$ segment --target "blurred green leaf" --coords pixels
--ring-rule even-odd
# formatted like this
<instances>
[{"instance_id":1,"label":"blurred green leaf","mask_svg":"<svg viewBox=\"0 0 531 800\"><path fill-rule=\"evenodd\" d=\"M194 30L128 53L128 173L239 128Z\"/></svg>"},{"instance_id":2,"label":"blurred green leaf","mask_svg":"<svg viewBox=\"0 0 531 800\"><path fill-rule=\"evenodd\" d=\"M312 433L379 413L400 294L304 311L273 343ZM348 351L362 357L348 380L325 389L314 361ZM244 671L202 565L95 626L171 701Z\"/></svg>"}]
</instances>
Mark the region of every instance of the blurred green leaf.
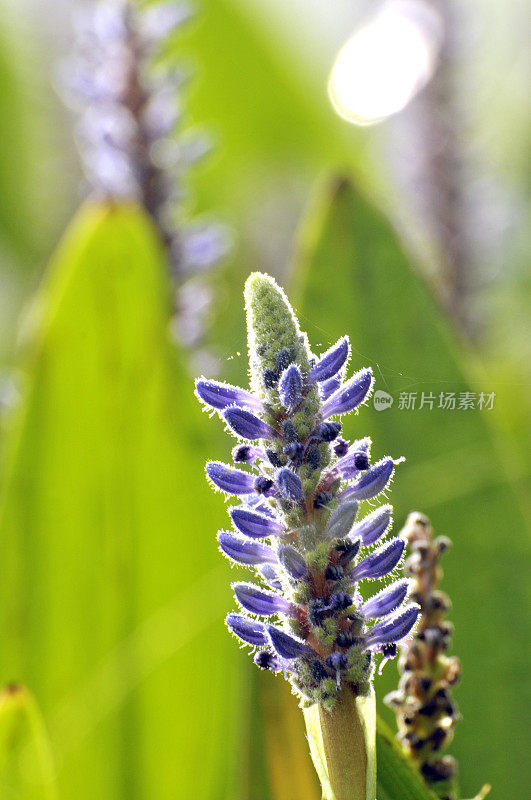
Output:
<instances>
[{"instance_id":1,"label":"blurred green leaf","mask_svg":"<svg viewBox=\"0 0 531 800\"><path fill-rule=\"evenodd\" d=\"M27 389L8 441L0 516L3 570L0 592L3 637L0 670L4 680L13 676L32 686L46 717L60 768L59 778L63 796L78 800L189 797L199 800L238 798L245 771L238 747L246 688L239 671L245 660L224 629L222 618L230 606L229 569L219 558L214 533L224 517L222 501L209 490L204 477L204 460L221 455L222 445L195 401L192 380L184 375L167 334L171 299L159 245L148 221L135 208L89 205L80 213L66 235L49 270L34 308L28 338Z\"/></svg>"},{"instance_id":2,"label":"blurred green leaf","mask_svg":"<svg viewBox=\"0 0 531 800\"><path fill-rule=\"evenodd\" d=\"M378 800L436 800L436 795L427 788L414 767L409 761L394 738L392 732L382 720L378 719L376 743L377 753L377 794Z\"/></svg>"},{"instance_id":3,"label":"blurred green leaf","mask_svg":"<svg viewBox=\"0 0 531 800\"><path fill-rule=\"evenodd\" d=\"M13 684L4 688L0 694L0 795L3 800L54 800L58 797L56 789L55 772L48 735L34 699L24 686Z\"/></svg>"},{"instance_id":4,"label":"blurred green leaf","mask_svg":"<svg viewBox=\"0 0 531 800\"><path fill-rule=\"evenodd\" d=\"M531 739L522 700L531 677L521 653L528 629L528 544L523 517L502 459L503 441L493 441L487 411L437 409L439 391L503 391L505 387L492 385L470 386L466 373L467 354L453 336L427 288L412 268L388 222L342 179L320 194L302 229L295 267L295 306L316 350L325 349L347 331L353 348L353 369L369 364L374 368L376 387L393 395L394 405L378 412L371 403L345 425L347 436L372 435L374 459L388 452L395 456L405 455L408 462L398 467L391 498L395 507L396 526L402 523L407 513L415 508L429 514L436 532L450 536L455 545L444 561L446 573L442 588L450 594L454 604L450 619L455 623L454 650L463 661L464 675L456 696L464 719L457 731L451 752L459 758L462 792L468 797L487 779L510 797L525 796L528 786L520 765L525 764ZM434 409L399 410L399 392L433 392L436 399ZM379 697L396 685L396 672L389 666L376 684Z\"/></svg>"}]
</instances>

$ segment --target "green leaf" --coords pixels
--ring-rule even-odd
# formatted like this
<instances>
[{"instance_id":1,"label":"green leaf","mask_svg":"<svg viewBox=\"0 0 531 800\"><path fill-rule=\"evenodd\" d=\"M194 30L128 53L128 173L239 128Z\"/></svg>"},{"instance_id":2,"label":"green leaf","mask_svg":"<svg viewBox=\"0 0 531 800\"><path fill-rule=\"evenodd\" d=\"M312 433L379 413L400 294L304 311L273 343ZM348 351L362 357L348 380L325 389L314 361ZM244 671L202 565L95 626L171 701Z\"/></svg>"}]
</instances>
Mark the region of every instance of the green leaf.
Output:
<instances>
[{"instance_id":1,"label":"green leaf","mask_svg":"<svg viewBox=\"0 0 531 800\"><path fill-rule=\"evenodd\" d=\"M390 728L379 718L377 724L376 746L377 758L377 794L378 800L437 800L436 795L428 789L413 765L405 755L396 741Z\"/></svg>"},{"instance_id":2,"label":"green leaf","mask_svg":"<svg viewBox=\"0 0 531 800\"><path fill-rule=\"evenodd\" d=\"M238 798L246 767L238 757L245 695L239 682L245 657L227 634L222 621L231 604L229 568L219 557L214 534L225 518L222 499L211 492L204 478L204 461L224 454L225 448L193 396L193 380L184 374L168 335L170 293L159 243L147 219L133 207L87 205L73 222L51 265L33 310L26 346L26 391L8 440L0 512L3 576L0 586L2 641L1 676L13 676L32 686L47 721L58 763L62 795L78 800L189 797L205 800Z\"/></svg>"},{"instance_id":3,"label":"green leaf","mask_svg":"<svg viewBox=\"0 0 531 800\"><path fill-rule=\"evenodd\" d=\"M0 796L5 800L56 800L57 794L55 771L49 740L43 721L34 699L25 687L17 684L6 686L0 693Z\"/></svg>"},{"instance_id":4,"label":"green leaf","mask_svg":"<svg viewBox=\"0 0 531 800\"><path fill-rule=\"evenodd\" d=\"M313 346L320 352L348 331L353 349L352 370L370 364L376 376L376 387L394 396L393 406L378 412L370 402L352 421L345 421L346 436L372 435L374 460L387 453L408 458L398 469L390 496L395 508L395 527L399 527L411 509L428 513L436 532L450 536L455 546L444 558L445 576L442 587L454 601L450 617L455 626L453 651L463 660L463 679L455 694L463 717L451 749L460 762L460 780L464 796L470 796L486 779L512 797L526 796L527 786L521 767L531 746L530 732L522 701L531 679L522 657L522 640L528 630L527 613L529 545L524 519L503 460L504 442L494 439L488 410L448 411L435 407L412 411L398 409L399 392L434 392L437 401L439 391L513 392L509 385L471 385L466 374L469 356L450 329L427 287L413 270L389 223L345 180L337 180L320 194L302 229L296 261L294 306ZM397 673L390 665L376 683L378 697L397 686Z\"/></svg>"}]
</instances>

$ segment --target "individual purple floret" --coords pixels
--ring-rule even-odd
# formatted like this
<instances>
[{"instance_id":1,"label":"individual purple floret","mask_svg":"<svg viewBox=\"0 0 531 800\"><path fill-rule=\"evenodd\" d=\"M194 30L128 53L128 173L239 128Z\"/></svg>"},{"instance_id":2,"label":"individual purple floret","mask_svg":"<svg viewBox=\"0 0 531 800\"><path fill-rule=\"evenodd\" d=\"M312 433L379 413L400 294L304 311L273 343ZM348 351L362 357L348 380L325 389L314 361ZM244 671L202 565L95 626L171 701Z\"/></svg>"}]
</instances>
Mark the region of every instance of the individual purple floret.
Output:
<instances>
[{"instance_id":1,"label":"individual purple floret","mask_svg":"<svg viewBox=\"0 0 531 800\"><path fill-rule=\"evenodd\" d=\"M282 535L284 530L281 524L272 518L244 506L229 507L229 513L236 528L244 535L251 538L262 538Z\"/></svg>"},{"instance_id":2,"label":"individual purple floret","mask_svg":"<svg viewBox=\"0 0 531 800\"><path fill-rule=\"evenodd\" d=\"M277 652L280 657L286 659L294 659L302 656L309 657L314 656L311 648L286 633L271 625L267 625L267 629L273 649Z\"/></svg>"},{"instance_id":3,"label":"individual purple floret","mask_svg":"<svg viewBox=\"0 0 531 800\"><path fill-rule=\"evenodd\" d=\"M226 616L226 624L232 632L245 642L254 646L266 646L268 642L265 626L263 624L237 614L231 613Z\"/></svg>"},{"instance_id":4,"label":"individual purple floret","mask_svg":"<svg viewBox=\"0 0 531 800\"><path fill-rule=\"evenodd\" d=\"M348 337L344 336L324 354L309 372L308 377L310 381L324 382L336 375L346 363L349 353L349 348Z\"/></svg>"},{"instance_id":5,"label":"individual purple floret","mask_svg":"<svg viewBox=\"0 0 531 800\"><path fill-rule=\"evenodd\" d=\"M231 559L237 563L251 565L270 563L276 564L278 560L275 552L271 547L248 539L243 540L232 534L221 530L218 534L218 542L223 552Z\"/></svg>"},{"instance_id":6,"label":"individual purple floret","mask_svg":"<svg viewBox=\"0 0 531 800\"><path fill-rule=\"evenodd\" d=\"M289 411L293 410L300 402L302 394L302 378L299 368L294 364L290 364L284 371L280 377L278 386L279 390L280 399L285 409Z\"/></svg>"},{"instance_id":7,"label":"individual purple floret","mask_svg":"<svg viewBox=\"0 0 531 800\"><path fill-rule=\"evenodd\" d=\"M342 382L341 377L337 376L320 384L319 389L319 394L322 401L326 400L340 388Z\"/></svg>"},{"instance_id":8,"label":"individual purple floret","mask_svg":"<svg viewBox=\"0 0 531 800\"><path fill-rule=\"evenodd\" d=\"M417 604L412 604L404 610L391 619L387 619L376 624L365 637L365 646L368 647L379 644L396 642L404 638L410 631L413 627L418 617L421 608Z\"/></svg>"},{"instance_id":9,"label":"individual purple floret","mask_svg":"<svg viewBox=\"0 0 531 800\"><path fill-rule=\"evenodd\" d=\"M394 471L395 461L391 458L385 458L372 467L353 483L348 486L342 494L342 499L347 500L367 500L377 496L388 486Z\"/></svg>"},{"instance_id":10,"label":"individual purple floret","mask_svg":"<svg viewBox=\"0 0 531 800\"><path fill-rule=\"evenodd\" d=\"M253 474L230 468L220 462L208 462L206 466L206 471L209 478L215 485L223 491L230 494L241 495L249 494L255 490L255 480Z\"/></svg>"},{"instance_id":11,"label":"individual purple floret","mask_svg":"<svg viewBox=\"0 0 531 800\"><path fill-rule=\"evenodd\" d=\"M345 684L354 695L368 695L374 671L374 656L391 657L394 643L409 631L419 614L416 605L400 610L407 596L408 581L393 582L374 596L365 597L365 581L387 577L399 565L405 542L393 536L376 550L366 550L390 531L392 508L386 505L360 518L365 502L383 492L389 484L398 461L387 456L370 466L371 441L367 436L351 443L340 437L342 423L332 418L359 407L372 389L372 370L363 368L341 386L337 386L348 359L348 339L344 337L317 361L313 355L282 290L267 276L256 274L248 278L246 293L252 390L201 379L195 388L200 400L223 415L233 435L252 440L233 449L234 461L246 464L246 472L215 461L207 464L207 476L216 487L241 497L241 504L228 508L236 533L219 532L220 549L233 561L256 568L257 583L234 583L235 596L243 611L241 615L230 615L227 624L240 638L259 649L254 658L259 668L283 672L306 704L318 702L330 710ZM257 626L251 615L272 616L271 625ZM325 400L326 389L333 381L335 389ZM367 623L378 620L372 629Z\"/></svg>"},{"instance_id":12,"label":"individual purple floret","mask_svg":"<svg viewBox=\"0 0 531 800\"><path fill-rule=\"evenodd\" d=\"M371 545L384 535L391 523L392 515L392 506L388 505L384 505L368 515L352 528L351 535L353 538L360 537L364 546Z\"/></svg>"},{"instance_id":13,"label":"individual purple floret","mask_svg":"<svg viewBox=\"0 0 531 800\"><path fill-rule=\"evenodd\" d=\"M299 502L303 500L303 492L301 480L296 473L284 466L283 468L279 469L276 476L276 482L279 490L283 497L290 501Z\"/></svg>"},{"instance_id":14,"label":"individual purple floret","mask_svg":"<svg viewBox=\"0 0 531 800\"><path fill-rule=\"evenodd\" d=\"M278 614L290 614L291 607L291 603L281 596L272 594L261 590L252 584L246 583L234 583L232 586L237 600L244 609L252 614L268 616Z\"/></svg>"},{"instance_id":15,"label":"individual purple floret","mask_svg":"<svg viewBox=\"0 0 531 800\"><path fill-rule=\"evenodd\" d=\"M361 611L366 618L378 618L391 613L402 604L406 597L409 586L409 580L402 580L393 584L372 597L361 606Z\"/></svg>"},{"instance_id":16,"label":"individual purple floret","mask_svg":"<svg viewBox=\"0 0 531 800\"><path fill-rule=\"evenodd\" d=\"M399 539L394 539L389 543L382 546L364 558L351 572L349 576L351 580L358 581L365 578L379 578L383 577L393 570L399 562L402 555L405 544L403 540Z\"/></svg>"},{"instance_id":17,"label":"individual purple floret","mask_svg":"<svg viewBox=\"0 0 531 800\"><path fill-rule=\"evenodd\" d=\"M263 411L261 401L249 392L232 385L202 378L196 381L196 393L200 400L208 406L217 410L224 410L232 406L238 406L242 408L247 408L259 413Z\"/></svg>"},{"instance_id":18,"label":"individual purple floret","mask_svg":"<svg viewBox=\"0 0 531 800\"><path fill-rule=\"evenodd\" d=\"M223 412L223 417L233 432L237 435L245 439L254 440L262 439L269 440L277 438L279 434L270 426L248 410L237 407L230 407Z\"/></svg>"},{"instance_id":19,"label":"individual purple floret","mask_svg":"<svg viewBox=\"0 0 531 800\"><path fill-rule=\"evenodd\" d=\"M308 577L308 568L304 558L295 547L289 545L281 545L278 549L278 557L281 564L282 564L289 576L296 580L302 580Z\"/></svg>"},{"instance_id":20,"label":"individual purple floret","mask_svg":"<svg viewBox=\"0 0 531 800\"><path fill-rule=\"evenodd\" d=\"M369 396L372 386L373 379L371 369L365 369L358 372L349 382L339 389L325 401L322 408L322 415L325 420L331 416L345 414L357 408Z\"/></svg>"}]
</instances>

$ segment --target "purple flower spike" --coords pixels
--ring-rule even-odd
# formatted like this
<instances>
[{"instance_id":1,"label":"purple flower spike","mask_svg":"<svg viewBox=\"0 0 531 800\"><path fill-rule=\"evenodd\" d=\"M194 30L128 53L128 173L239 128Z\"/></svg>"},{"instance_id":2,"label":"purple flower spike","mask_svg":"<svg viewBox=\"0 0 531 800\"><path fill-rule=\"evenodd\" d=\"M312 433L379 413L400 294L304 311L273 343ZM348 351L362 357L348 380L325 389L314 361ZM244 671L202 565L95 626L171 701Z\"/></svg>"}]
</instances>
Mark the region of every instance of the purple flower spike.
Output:
<instances>
[{"instance_id":1,"label":"purple flower spike","mask_svg":"<svg viewBox=\"0 0 531 800\"><path fill-rule=\"evenodd\" d=\"M291 605L285 598L261 590L255 585L248 583L235 583L231 585L234 590L235 597L243 608L253 614L261 615L284 614L289 614L291 609Z\"/></svg>"},{"instance_id":2,"label":"purple flower spike","mask_svg":"<svg viewBox=\"0 0 531 800\"><path fill-rule=\"evenodd\" d=\"M243 534L248 537L256 539L272 536L280 536L284 531L282 525L272 518L256 512L243 506L229 507L229 514L236 528Z\"/></svg>"},{"instance_id":3,"label":"purple flower spike","mask_svg":"<svg viewBox=\"0 0 531 800\"><path fill-rule=\"evenodd\" d=\"M366 578L370 579L375 578L380 578L384 576L394 569L400 560L405 544L403 540L399 539L393 539L390 543L379 548L364 558L349 574L351 580L356 581Z\"/></svg>"},{"instance_id":4,"label":"purple flower spike","mask_svg":"<svg viewBox=\"0 0 531 800\"><path fill-rule=\"evenodd\" d=\"M344 366L349 354L349 348L348 337L343 337L323 354L319 360L309 372L308 377L310 381L323 382L331 378Z\"/></svg>"},{"instance_id":5,"label":"purple flower spike","mask_svg":"<svg viewBox=\"0 0 531 800\"><path fill-rule=\"evenodd\" d=\"M218 534L218 542L223 553L237 563L248 565L252 565L270 563L278 563L277 557L273 549L266 545L250 540L243 540L228 532L220 531Z\"/></svg>"},{"instance_id":6,"label":"purple flower spike","mask_svg":"<svg viewBox=\"0 0 531 800\"><path fill-rule=\"evenodd\" d=\"M341 377L335 377L326 381L319 386L319 393L322 401L326 400L335 392L340 388L341 384Z\"/></svg>"},{"instance_id":7,"label":"purple flower spike","mask_svg":"<svg viewBox=\"0 0 531 800\"><path fill-rule=\"evenodd\" d=\"M393 459L389 457L383 459L375 464L360 477L357 481L346 488L340 495L341 500L365 500L373 498L382 492L387 486L393 474L395 465Z\"/></svg>"},{"instance_id":8,"label":"purple flower spike","mask_svg":"<svg viewBox=\"0 0 531 800\"><path fill-rule=\"evenodd\" d=\"M298 367L294 364L290 364L281 375L278 386L280 398L283 405L287 410L293 410L300 402L302 394L302 377Z\"/></svg>"},{"instance_id":9,"label":"purple flower spike","mask_svg":"<svg viewBox=\"0 0 531 800\"><path fill-rule=\"evenodd\" d=\"M385 534L391 523L392 505L384 505L368 515L352 528L351 534L352 538L360 537L364 547L372 544Z\"/></svg>"},{"instance_id":10,"label":"purple flower spike","mask_svg":"<svg viewBox=\"0 0 531 800\"><path fill-rule=\"evenodd\" d=\"M303 494L302 485L299 477L287 467L282 467L277 471L276 478L276 483L280 492L285 499L295 502L301 502L303 499Z\"/></svg>"},{"instance_id":11,"label":"purple flower spike","mask_svg":"<svg viewBox=\"0 0 531 800\"><path fill-rule=\"evenodd\" d=\"M248 410L236 406L227 408L223 413L223 416L232 431L237 435L250 440L265 439L269 440L278 437L278 433L272 428Z\"/></svg>"},{"instance_id":12,"label":"purple flower spike","mask_svg":"<svg viewBox=\"0 0 531 800\"><path fill-rule=\"evenodd\" d=\"M295 548L290 545L283 545L278 548L278 559L292 578L299 580L305 579L308 575L308 569L304 558Z\"/></svg>"},{"instance_id":13,"label":"purple flower spike","mask_svg":"<svg viewBox=\"0 0 531 800\"><path fill-rule=\"evenodd\" d=\"M245 642L251 645L262 647L268 645L268 639L266 634L265 627L262 623L251 620L235 613L231 613L227 615L225 622L228 628L237 636Z\"/></svg>"},{"instance_id":14,"label":"purple flower spike","mask_svg":"<svg viewBox=\"0 0 531 800\"><path fill-rule=\"evenodd\" d=\"M198 397L207 405L217 410L223 410L231 406L237 406L251 409L258 412L263 410L260 400L247 391L235 386L221 382L202 378L196 381L196 392Z\"/></svg>"},{"instance_id":15,"label":"purple flower spike","mask_svg":"<svg viewBox=\"0 0 531 800\"><path fill-rule=\"evenodd\" d=\"M377 618L385 616L393 612L405 599L409 586L409 580L401 580L393 584L372 597L362 605L361 610L365 617L372 618Z\"/></svg>"},{"instance_id":16,"label":"purple flower spike","mask_svg":"<svg viewBox=\"0 0 531 800\"><path fill-rule=\"evenodd\" d=\"M255 477L249 473L236 469L232 469L220 462L208 462L206 466L206 470L209 480L223 491L230 494L241 495L251 494L254 491Z\"/></svg>"},{"instance_id":17,"label":"purple flower spike","mask_svg":"<svg viewBox=\"0 0 531 800\"><path fill-rule=\"evenodd\" d=\"M371 647L379 644L397 642L406 636L413 627L420 612L420 606L413 604L391 619L384 620L376 624L368 633L365 638L365 647Z\"/></svg>"},{"instance_id":18,"label":"purple flower spike","mask_svg":"<svg viewBox=\"0 0 531 800\"><path fill-rule=\"evenodd\" d=\"M275 651L281 658L288 659L293 659L302 656L315 657L315 652L308 646L277 628L268 624L267 629L271 643Z\"/></svg>"},{"instance_id":19,"label":"purple flower spike","mask_svg":"<svg viewBox=\"0 0 531 800\"><path fill-rule=\"evenodd\" d=\"M345 414L359 406L366 399L371 389L373 380L371 368L367 368L360 371L350 379L347 384L339 389L326 400L322 408L322 416L324 420L331 416Z\"/></svg>"}]
</instances>

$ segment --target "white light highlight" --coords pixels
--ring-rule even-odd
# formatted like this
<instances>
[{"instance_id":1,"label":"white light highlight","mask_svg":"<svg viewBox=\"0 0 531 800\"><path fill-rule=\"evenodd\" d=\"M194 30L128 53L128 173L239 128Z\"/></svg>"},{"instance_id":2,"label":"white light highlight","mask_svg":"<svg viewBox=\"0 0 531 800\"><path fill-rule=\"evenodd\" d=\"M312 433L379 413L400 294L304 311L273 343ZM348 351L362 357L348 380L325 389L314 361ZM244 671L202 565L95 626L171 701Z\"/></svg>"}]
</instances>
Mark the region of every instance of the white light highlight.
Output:
<instances>
[{"instance_id":1,"label":"white light highlight","mask_svg":"<svg viewBox=\"0 0 531 800\"><path fill-rule=\"evenodd\" d=\"M329 84L329 94L334 107L338 114L347 120L359 125L374 124L399 111L426 85L434 71L440 46L442 31L442 23L439 15L420 0L394 0L385 5L373 20L356 31L339 52L331 73Z\"/></svg>"}]
</instances>

